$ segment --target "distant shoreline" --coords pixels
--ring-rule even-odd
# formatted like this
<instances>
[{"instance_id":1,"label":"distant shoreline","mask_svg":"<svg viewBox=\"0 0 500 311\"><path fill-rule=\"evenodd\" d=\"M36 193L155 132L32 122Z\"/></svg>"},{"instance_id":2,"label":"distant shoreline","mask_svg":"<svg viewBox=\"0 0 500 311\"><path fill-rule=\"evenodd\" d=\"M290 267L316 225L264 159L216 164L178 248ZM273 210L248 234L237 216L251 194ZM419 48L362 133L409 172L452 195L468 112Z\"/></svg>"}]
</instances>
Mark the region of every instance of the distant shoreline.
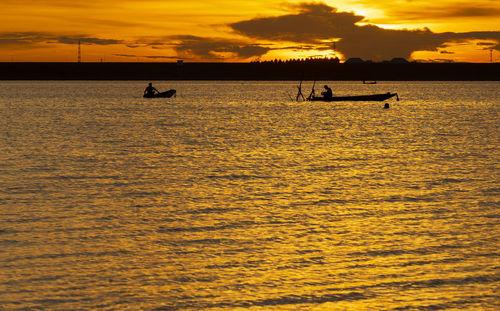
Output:
<instances>
[{"instance_id":1,"label":"distant shoreline","mask_svg":"<svg viewBox=\"0 0 500 311\"><path fill-rule=\"evenodd\" d=\"M311 64L302 63L166 63L32 63L0 62L0 80L241 80L245 81L260 80L284 80L295 81L299 80L346 81L354 80L381 81L500 81L500 63L418 63L396 64L392 63L332 64L315 63Z\"/></svg>"}]
</instances>

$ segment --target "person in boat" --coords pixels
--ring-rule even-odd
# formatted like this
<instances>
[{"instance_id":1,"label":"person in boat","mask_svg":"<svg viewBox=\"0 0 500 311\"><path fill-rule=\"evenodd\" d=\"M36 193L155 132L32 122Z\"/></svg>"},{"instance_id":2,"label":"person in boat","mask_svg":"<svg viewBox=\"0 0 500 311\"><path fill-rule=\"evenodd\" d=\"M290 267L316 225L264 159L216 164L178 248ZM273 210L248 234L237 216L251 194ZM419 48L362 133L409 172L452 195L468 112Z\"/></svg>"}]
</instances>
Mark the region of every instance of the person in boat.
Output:
<instances>
[{"instance_id":1,"label":"person in boat","mask_svg":"<svg viewBox=\"0 0 500 311\"><path fill-rule=\"evenodd\" d=\"M333 94L331 88L330 88L326 85L324 85L325 92L324 90L321 94L324 98L328 98L328 99L333 97Z\"/></svg>"},{"instance_id":2,"label":"person in boat","mask_svg":"<svg viewBox=\"0 0 500 311\"><path fill-rule=\"evenodd\" d=\"M152 82L151 84L150 82L144 91L144 96L152 96L156 93L160 93L157 89L152 86Z\"/></svg>"}]
</instances>

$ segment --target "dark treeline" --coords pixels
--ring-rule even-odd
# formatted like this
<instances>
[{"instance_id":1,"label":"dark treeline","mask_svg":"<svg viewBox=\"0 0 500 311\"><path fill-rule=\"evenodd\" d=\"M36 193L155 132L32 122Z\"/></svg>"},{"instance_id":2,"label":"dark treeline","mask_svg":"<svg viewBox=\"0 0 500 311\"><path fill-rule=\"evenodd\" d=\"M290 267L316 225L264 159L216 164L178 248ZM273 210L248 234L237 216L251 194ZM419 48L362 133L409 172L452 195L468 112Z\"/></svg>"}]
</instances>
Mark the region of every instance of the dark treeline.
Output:
<instances>
[{"instance_id":1,"label":"dark treeline","mask_svg":"<svg viewBox=\"0 0 500 311\"><path fill-rule=\"evenodd\" d=\"M262 61L255 61L251 63L266 64L272 63L275 64L304 64L308 65L317 64L339 64L340 62L339 58L335 57L336 58L307 58L291 59L281 60L283 59L278 59Z\"/></svg>"},{"instance_id":2,"label":"dark treeline","mask_svg":"<svg viewBox=\"0 0 500 311\"><path fill-rule=\"evenodd\" d=\"M500 81L500 63L406 63L402 64L390 63L339 63L334 60L320 60L309 61L275 61L244 63L14 63L0 63L0 80L301 80L341 80L410 81L414 80L487 81Z\"/></svg>"}]
</instances>

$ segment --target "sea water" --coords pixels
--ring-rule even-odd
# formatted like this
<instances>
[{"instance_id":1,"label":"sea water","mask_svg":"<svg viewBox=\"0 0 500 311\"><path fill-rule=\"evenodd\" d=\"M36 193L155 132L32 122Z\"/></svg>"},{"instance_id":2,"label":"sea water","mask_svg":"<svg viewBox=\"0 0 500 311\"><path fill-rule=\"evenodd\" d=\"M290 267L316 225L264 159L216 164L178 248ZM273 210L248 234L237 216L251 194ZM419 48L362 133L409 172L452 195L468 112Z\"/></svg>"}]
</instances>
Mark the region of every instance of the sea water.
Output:
<instances>
[{"instance_id":1,"label":"sea water","mask_svg":"<svg viewBox=\"0 0 500 311\"><path fill-rule=\"evenodd\" d=\"M337 96L397 92L400 97L381 102L295 102L297 82L248 82L152 81L158 90L177 89L176 99L143 99L141 94L149 81L4 81L0 83L0 310L496 310L500 309L499 236L500 82L380 82L375 85L364 85L359 82L316 82L317 94L326 83ZM307 97L313 81L305 81L301 88Z\"/></svg>"}]
</instances>

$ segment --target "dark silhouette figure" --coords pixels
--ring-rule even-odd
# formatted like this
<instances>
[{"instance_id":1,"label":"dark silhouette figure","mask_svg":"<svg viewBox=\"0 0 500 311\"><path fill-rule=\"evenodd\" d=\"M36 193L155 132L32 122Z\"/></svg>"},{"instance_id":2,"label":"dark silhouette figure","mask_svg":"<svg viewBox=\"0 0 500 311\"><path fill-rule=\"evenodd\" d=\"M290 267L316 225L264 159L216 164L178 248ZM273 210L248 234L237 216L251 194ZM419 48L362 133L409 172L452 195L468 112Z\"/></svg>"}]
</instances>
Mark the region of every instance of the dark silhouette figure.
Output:
<instances>
[{"instance_id":1,"label":"dark silhouette figure","mask_svg":"<svg viewBox=\"0 0 500 311\"><path fill-rule=\"evenodd\" d=\"M333 94L331 88L330 88L326 85L324 85L325 91L324 90L321 94L325 99L329 99L333 97Z\"/></svg>"},{"instance_id":2,"label":"dark silhouette figure","mask_svg":"<svg viewBox=\"0 0 500 311\"><path fill-rule=\"evenodd\" d=\"M155 93L158 94L160 93L157 89L152 86L152 82L151 84L150 82L144 91L144 97L153 97L153 96Z\"/></svg>"},{"instance_id":3,"label":"dark silhouette figure","mask_svg":"<svg viewBox=\"0 0 500 311\"><path fill-rule=\"evenodd\" d=\"M385 109L389 109L390 106L389 103L385 103L384 108Z\"/></svg>"}]
</instances>

